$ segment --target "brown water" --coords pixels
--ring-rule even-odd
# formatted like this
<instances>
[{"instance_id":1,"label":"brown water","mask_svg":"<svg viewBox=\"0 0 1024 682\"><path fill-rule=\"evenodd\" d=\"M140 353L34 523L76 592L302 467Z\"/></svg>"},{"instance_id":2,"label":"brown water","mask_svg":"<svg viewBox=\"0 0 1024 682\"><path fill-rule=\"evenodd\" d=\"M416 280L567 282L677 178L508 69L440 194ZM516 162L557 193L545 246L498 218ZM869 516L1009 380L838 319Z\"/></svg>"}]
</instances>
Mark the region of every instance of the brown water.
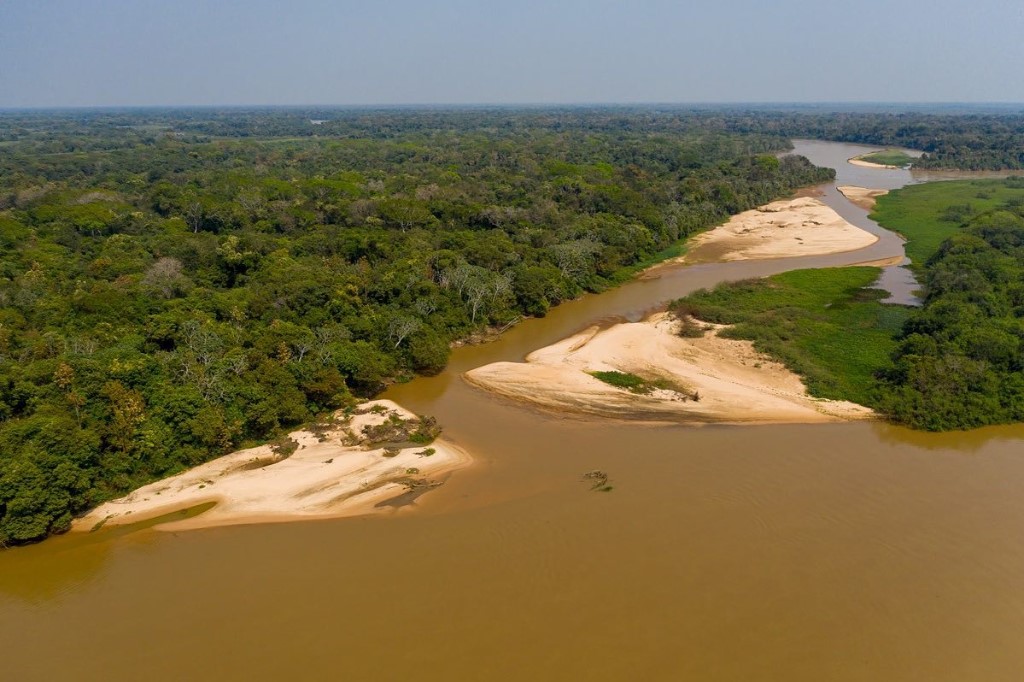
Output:
<instances>
[{"instance_id":1,"label":"brown water","mask_svg":"<svg viewBox=\"0 0 1024 682\"><path fill-rule=\"evenodd\" d=\"M448 435L479 455L479 464L419 501L419 511L390 517L217 529L174 534L145 529L56 538L40 545L0 553L0 634L3 680L333 680L337 679L510 680L1019 680L1024 660L1024 427L939 435L917 433L881 424L691 428L559 419L488 397L465 386L459 373L489 361L515 358L601 319L636 318L659 303L720 280L899 254L899 241L887 235L869 250L832 257L683 268L561 306L544 319L527 321L490 345L458 349L447 373L393 388L386 396L440 418ZM592 468L608 471L614 491L591 493L581 476ZM825 198L851 220L867 221L862 211L828 188ZM844 161L860 148L829 144L823 148Z\"/></svg>"}]
</instances>

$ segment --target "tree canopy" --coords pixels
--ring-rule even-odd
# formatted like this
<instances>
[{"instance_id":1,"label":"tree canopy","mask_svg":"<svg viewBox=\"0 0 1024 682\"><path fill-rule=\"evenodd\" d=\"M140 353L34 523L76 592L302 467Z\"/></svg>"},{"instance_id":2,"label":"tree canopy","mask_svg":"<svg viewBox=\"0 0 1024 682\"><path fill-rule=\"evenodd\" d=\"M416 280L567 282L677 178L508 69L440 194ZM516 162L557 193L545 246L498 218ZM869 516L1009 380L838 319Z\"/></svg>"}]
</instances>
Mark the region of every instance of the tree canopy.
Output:
<instances>
[{"instance_id":1,"label":"tree canopy","mask_svg":"<svg viewBox=\"0 0 1024 682\"><path fill-rule=\"evenodd\" d=\"M451 342L487 325L505 325L522 315L541 315L565 299L612 285L625 269L736 213L833 176L796 156L775 157L789 145L781 136L701 130L695 124L613 112L592 117L564 112L433 112L355 113L315 126L297 112L156 112L3 115L0 119L0 512L0 545L32 540L66 529L73 515L142 484L279 433L382 389L389 381L444 368Z\"/></svg>"}]
</instances>

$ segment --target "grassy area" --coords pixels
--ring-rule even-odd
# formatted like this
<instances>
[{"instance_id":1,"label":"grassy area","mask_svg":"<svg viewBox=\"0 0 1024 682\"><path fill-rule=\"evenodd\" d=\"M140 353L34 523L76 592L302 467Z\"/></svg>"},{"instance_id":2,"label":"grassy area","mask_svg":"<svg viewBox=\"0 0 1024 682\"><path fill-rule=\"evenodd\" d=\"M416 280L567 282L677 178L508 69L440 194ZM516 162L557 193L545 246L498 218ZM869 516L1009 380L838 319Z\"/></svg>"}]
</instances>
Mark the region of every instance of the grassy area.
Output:
<instances>
[{"instance_id":1,"label":"grassy area","mask_svg":"<svg viewBox=\"0 0 1024 682\"><path fill-rule=\"evenodd\" d=\"M723 284L712 290L699 291L672 304L671 309L678 314L690 314L705 321L734 325L723 336L753 341L757 349L774 357L803 377L811 394L817 397L848 400L871 405L875 371L890 365L890 355L896 347L895 337L910 313L907 308L878 303L886 295L882 291L868 288L877 280L880 269L867 267L855 267L792 271L765 279Z\"/></svg>"},{"instance_id":2,"label":"grassy area","mask_svg":"<svg viewBox=\"0 0 1024 682\"><path fill-rule=\"evenodd\" d=\"M884 227L899 233L907 239L906 252L918 270L936 252L943 241L960 230L967 222L984 214L1001 210L1024 201L1024 178L1008 178L1006 179L935 182L908 186L878 198L876 207L871 217Z\"/></svg>"},{"instance_id":3,"label":"grassy area","mask_svg":"<svg viewBox=\"0 0 1024 682\"><path fill-rule=\"evenodd\" d=\"M626 389L635 393L649 393L652 389L646 379L634 374L615 371L594 371L589 373L601 381L616 387Z\"/></svg>"},{"instance_id":4,"label":"grassy area","mask_svg":"<svg viewBox=\"0 0 1024 682\"><path fill-rule=\"evenodd\" d=\"M871 153L857 157L863 161L888 166L903 167L912 163L915 159L907 154L899 150L889 149L882 151Z\"/></svg>"},{"instance_id":5,"label":"grassy area","mask_svg":"<svg viewBox=\"0 0 1024 682\"><path fill-rule=\"evenodd\" d=\"M657 389L671 390L694 399L700 399L697 395L686 389L664 378L648 379L635 374L616 371L594 371L588 373L603 382L616 387L625 389L637 394L646 395Z\"/></svg>"}]
</instances>

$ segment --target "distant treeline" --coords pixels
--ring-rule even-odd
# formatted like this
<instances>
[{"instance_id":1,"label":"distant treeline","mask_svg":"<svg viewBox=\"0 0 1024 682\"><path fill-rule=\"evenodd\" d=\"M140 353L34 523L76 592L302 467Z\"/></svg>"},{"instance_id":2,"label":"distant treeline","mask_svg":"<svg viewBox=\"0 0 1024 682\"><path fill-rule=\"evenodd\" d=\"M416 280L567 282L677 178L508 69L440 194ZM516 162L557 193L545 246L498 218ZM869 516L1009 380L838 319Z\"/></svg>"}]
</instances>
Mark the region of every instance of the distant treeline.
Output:
<instances>
[{"instance_id":1,"label":"distant treeline","mask_svg":"<svg viewBox=\"0 0 1024 682\"><path fill-rule=\"evenodd\" d=\"M916 113L894 114L862 113L834 114L761 112L745 117L728 117L725 124L725 130L839 141L889 147L903 147L923 151L924 155L913 164L914 168L981 170L1024 169L1024 112L1000 114L934 114Z\"/></svg>"},{"instance_id":2,"label":"distant treeline","mask_svg":"<svg viewBox=\"0 0 1024 682\"><path fill-rule=\"evenodd\" d=\"M924 266L925 305L906 322L894 358L894 367L881 375L879 407L896 422L928 430L965 429L980 426L1024 421L1024 179L1014 178L1002 181L970 184L985 198L997 187L1009 189L1016 195L1001 206L974 214L961 208L962 229L945 240Z\"/></svg>"},{"instance_id":3,"label":"distant treeline","mask_svg":"<svg viewBox=\"0 0 1024 682\"><path fill-rule=\"evenodd\" d=\"M476 107L455 109L437 108L378 108L153 109L38 113L28 112L0 112L0 141L17 141L22 152L47 153L119 149L141 145L154 145L167 137L194 144L224 138L281 138L408 139L410 135L427 136L470 133L505 138L511 135L543 132L556 133L740 134L775 139L774 145L787 145L790 138L810 138L916 149L926 153L914 166L921 168L955 168L973 170L1024 169L1024 109L990 108L977 112L950 110L896 112L855 110L846 112L814 107L769 108L765 107L651 106L523 108Z\"/></svg>"},{"instance_id":4,"label":"distant treeline","mask_svg":"<svg viewBox=\"0 0 1024 682\"><path fill-rule=\"evenodd\" d=\"M592 125L563 114L449 114L429 111L355 116L349 122L312 124L305 114L194 112L3 116L0 171L0 545L28 541L66 528L74 514L144 483L253 442L262 441L416 372L437 372L446 365L451 342L489 325L502 325L618 281L628 269L733 214L834 176L798 157L776 158L787 142L775 134L704 132L690 125L662 125L620 114Z\"/></svg>"}]
</instances>

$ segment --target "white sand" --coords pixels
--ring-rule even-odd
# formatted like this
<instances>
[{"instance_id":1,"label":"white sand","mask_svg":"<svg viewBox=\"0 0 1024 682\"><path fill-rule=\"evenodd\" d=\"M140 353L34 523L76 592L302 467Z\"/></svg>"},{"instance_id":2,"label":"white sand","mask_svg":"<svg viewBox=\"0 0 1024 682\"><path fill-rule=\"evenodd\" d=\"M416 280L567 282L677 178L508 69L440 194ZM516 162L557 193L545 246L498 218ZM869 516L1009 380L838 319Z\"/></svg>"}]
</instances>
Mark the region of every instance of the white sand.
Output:
<instances>
[{"instance_id":1,"label":"white sand","mask_svg":"<svg viewBox=\"0 0 1024 682\"><path fill-rule=\"evenodd\" d=\"M878 237L848 222L820 200L810 197L798 198L774 202L734 216L725 224L694 238L688 252L682 260L689 263L779 258L830 254L861 249L877 241Z\"/></svg>"},{"instance_id":2,"label":"white sand","mask_svg":"<svg viewBox=\"0 0 1024 682\"><path fill-rule=\"evenodd\" d=\"M856 205L870 211L875 208L877 198L884 195L888 194L890 190L882 189L872 189L855 186L844 185L836 187L846 198Z\"/></svg>"},{"instance_id":3,"label":"white sand","mask_svg":"<svg viewBox=\"0 0 1024 682\"><path fill-rule=\"evenodd\" d=\"M362 428L381 424L392 414L407 420L416 417L391 401L376 400L362 405L346 424L340 412L334 426L320 435L302 430L289 435L300 444L292 455L281 460L268 445L235 452L176 475L143 487L125 497L104 504L74 522L73 530L92 530L97 524L114 525L134 523L215 501L215 507L193 518L169 522L160 528L171 530L260 522L364 515L394 508L375 505L413 491L427 491L438 475L469 465L470 457L455 445L440 438L429 445L401 449L393 456L386 456L383 448L366 444ZM381 413L367 411L376 406ZM428 447L435 452L425 456Z\"/></svg>"},{"instance_id":4,"label":"white sand","mask_svg":"<svg viewBox=\"0 0 1024 682\"><path fill-rule=\"evenodd\" d=\"M902 169L898 166L885 164L880 164L864 160L858 157L853 157L855 158L848 159L848 163L862 167L878 169Z\"/></svg>"},{"instance_id":5,"label":"white sand","mask_svg":"<svg viewBox=\"0 0 1024 682\"><path fill-rule=\"evenodd\" d=\"M697 339L680 338L675 332L678 324L668 313L660 313L643 322L620 324L604 330L593 327L529 355L524 363L498 362L475 369L463 375L471 384L503 396L551 410L619 418L664 421L746 423L810 423L872 418L875 414L867 408L848 402L821 400L809 396L799 377L778 363L755 351L751 342L719 338L716 329ZM617 371L666 380L677 389L657 389L645 396L612 386L587 373L595 371Z\"/></svg>"}]
</instances>

